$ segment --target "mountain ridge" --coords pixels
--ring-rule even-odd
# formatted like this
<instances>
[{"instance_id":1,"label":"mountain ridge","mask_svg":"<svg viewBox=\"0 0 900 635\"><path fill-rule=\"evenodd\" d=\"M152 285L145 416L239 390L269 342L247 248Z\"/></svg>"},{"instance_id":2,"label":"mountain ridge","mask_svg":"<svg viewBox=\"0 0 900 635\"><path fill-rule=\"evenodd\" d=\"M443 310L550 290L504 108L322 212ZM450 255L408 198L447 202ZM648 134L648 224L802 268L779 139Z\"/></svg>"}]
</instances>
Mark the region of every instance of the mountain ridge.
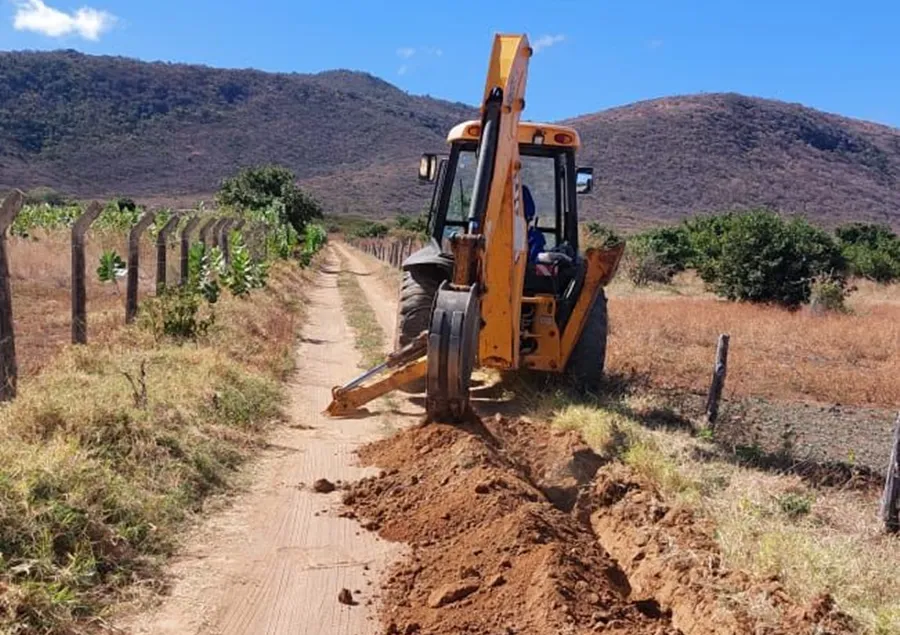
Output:
<instances>
[{"instance_id":1,"label":"mountain ridge","mask_svg":"<svg viewBox=\"0 0 900 635\"><path fill-rule=\"evenodd\" d=\"M119 56L94 56L68 50L49 52L0 52L0 188L47 186L78 197L128 195L143 199L209 197L221 181L240 167L272 162L288 166L330 212L381 216L422 211L431 193L416 181L415 170L421 152L446 150L445 135L456 122L478 116L475 106L407 92L370 73L341 68L312 73L278 73L161 61L145 62ZM900 224L900 128L819 111L800 104L733 93L706 93L650 99L565 119L583 138L580 163L594 166L597 189L582 200L585 218L606 218L613 225L626 226L668 222L692 213L764 205L789 213L801 213L827 225L854 219Z\"/></svg>"}]
</instances>

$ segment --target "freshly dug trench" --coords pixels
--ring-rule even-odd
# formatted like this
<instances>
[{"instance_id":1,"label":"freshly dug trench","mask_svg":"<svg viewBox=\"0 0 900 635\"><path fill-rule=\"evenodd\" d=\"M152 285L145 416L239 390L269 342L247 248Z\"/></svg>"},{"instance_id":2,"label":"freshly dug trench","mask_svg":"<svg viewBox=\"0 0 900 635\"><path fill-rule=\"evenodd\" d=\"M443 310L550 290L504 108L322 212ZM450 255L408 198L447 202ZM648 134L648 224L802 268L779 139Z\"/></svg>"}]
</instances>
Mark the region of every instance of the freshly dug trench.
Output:
<instances>
[{"instance_id":1,"label":"freshly dug trench","mask_svg":"<svg viewBox=\"0 0 900 635\"><path fill-rule=\"evenodd\" d=\"M666 616L653 602L632 602L627 579L594 538L589 527L550 503L523 467L538 475L567 474L569 464L582 465L568 450L585 445L570 433L556 437L543 434L532 458L526 453L527 440L534 440L531 424L500 420L460 427L432 424L405 431L365 448L360 454L364 462L384 467L383 476L358 482L344 498L358 517L376 522L381 536L412 545L411 556L392 570L383 585L383 622L388 633L419 633L437 635L464 633L603 633L675 635ZM564 449L554 461L554 449ZM578 482L573 476L564 482Z\"/></svg>"},{"instance_id":2,"label":"freshly dug trench","mask_svg":"<svg viewBox=\"0 0 900 635\"><path fill-rule=\"evenodd\" d=\"M605 465L574 431L561 432L531 421L497 418L456 427L438 424L420 425L361 449L362 463L383 467L382 475L357 482L344 496L351 513L386 539L410 544L410 555L391 570L382 584L382 620L386 633L446 635L460 633L510 634L603 633L664 635L850 633L842 618L824 602L806 611L770 586L759 585L740 573L718 578L720 568L711 543L689 532L694 523L670 508L622 466ZM783 620L775 624L759 621L729 605L728 598L752 592L767 592L778 599ZM682 560L665 547L691 535ZM689 560L691 548L700 550L702 563Z\"/></svg>"}]
</instances>

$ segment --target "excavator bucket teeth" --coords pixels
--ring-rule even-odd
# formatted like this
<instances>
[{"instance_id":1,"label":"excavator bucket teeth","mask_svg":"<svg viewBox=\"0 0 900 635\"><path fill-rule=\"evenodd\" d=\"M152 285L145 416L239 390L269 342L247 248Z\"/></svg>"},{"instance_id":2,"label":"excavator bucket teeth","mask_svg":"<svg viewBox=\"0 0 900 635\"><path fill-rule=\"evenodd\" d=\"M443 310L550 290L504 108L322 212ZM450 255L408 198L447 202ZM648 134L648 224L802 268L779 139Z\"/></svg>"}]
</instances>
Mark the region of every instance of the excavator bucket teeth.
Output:
<instances>
[{"instance_id":1,"label":"excavator bucket teeth","mask_svg":"<svg viewBox=\"0 0 900 635\"><path fill-rule=\"evenodd\" d=\"M445 282L439 290L435 302L428 336L426 410L429 420L452 423L463 421L468 412L470 381L476 358L481 315L478 295L475 286L462 289L454 289Z\"/></svg>"}]
</instances>

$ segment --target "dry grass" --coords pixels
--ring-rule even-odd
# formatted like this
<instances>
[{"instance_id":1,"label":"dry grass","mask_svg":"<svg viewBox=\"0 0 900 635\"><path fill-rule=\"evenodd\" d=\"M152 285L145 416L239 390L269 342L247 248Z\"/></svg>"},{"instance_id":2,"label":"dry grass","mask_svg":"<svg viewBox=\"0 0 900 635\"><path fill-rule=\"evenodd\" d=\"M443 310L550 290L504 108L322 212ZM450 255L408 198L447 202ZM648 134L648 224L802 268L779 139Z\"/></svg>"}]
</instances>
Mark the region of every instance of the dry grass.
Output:
<instances>
[{"instance_id":1,"label":"dry grass","mask_svg":"<svg viewBox=\"0 0 900 635\"><path fill-rule=\"evenodd\" d=\"M696 294L696 287L676 286L665 292L635 292L622 285L610 289L610 316L609 369L613 373L646 375L656 386L702 391L708 386L718 334L730 333L731 343L726 397L752 396L795 401L812 400L849 405L870 405L894 407L900 400L900 322L900 292L896 287L878 288L862 285L852 305L854 314L816 316L806 311L790 312L776 308L726 302Z\"/></svg>"},{"instance_id":2,"label":"dry grass","mask_svg":"<svg viewBox=\"0 0 900 635\"><path fill-rule=\"evenodd\" d=\"M385 342L385 335L376 318L375 314L359 284L355 274L345 269L338 276L338 285L346 318L349 325L355 332L355 345L361 355L360 368L367 369L376 365L384 360Z\"/></svg>"},{"instance_id":3,"label":"dry grass","mask_svg":"<svg viewBox=\"0 0 900 635\"><path fill-rule=\"evenodd\" d=\"M216 306L217 321L206 337L181 344L157 341L137 326L120 328L85 347L62 346L58 355L44 365L42 373L24 378L18 399L0 410L0 542L4 556L0 562L0 632L66 634L87 630L87 621L115 600L121 590L133 582L154 583L161 562L177 544L185 519L201 510L210 495L227 491L234 481L237 467L249 456L268 423L280 417L282 398L280 381L290 367L305 278L294 266L280 263L271 269L269 286L243 301L225 294ZM141 403L140 366L146 367L146 403ZM134 386L123 374L134 377Z\"/></svg>"},{"instance_id":4,"label":"dry grass","mask_svg":"<svg viewBox=\"0 0 900 635\"><path fill-rule=\"evenodd\" d=\"M556 426L580 430L587 441L605 458L621 460L657 484L666 497L688 503L715 521L718 541L727 565L744 570L762 579L777 575L795 599L806 601L825 591L832 594L840 608L855 618L866 635L900 634L900 593L896 585L896 573L900 568L900 542L880 534L876 515L877 493L812 488L793 476L768 474L720 460L698 461L696 449L704 443L682 433L643 428L640 415L665 409L650 396L642 395L603 406L583 405L561 405L551 417Z\"/></svg>"},{"instance_id":5,"label":"dry grass","mask_svg":"<svg viewBox=\"0 0 900 635\"><path fill-rule=\"evenodd\" d=\"M36 233L33 239L10 237L8 244L18 362L20 377L37 375L71 340L71 246L68 232ZM121 280L116 285L99 283L96 273L101 253L106 249L115 249L124 260L128 257L125 234L109 234L89 232L86 247L86 277L88 320L88 336L91 341L105 342L124 323L125 281ZM155 247L146 235L142 243L139 276L139 294L153 294L155 285ZM171 247L168 258L170 279L178 275L178 251Z\"/></svg>"}]
</instances>

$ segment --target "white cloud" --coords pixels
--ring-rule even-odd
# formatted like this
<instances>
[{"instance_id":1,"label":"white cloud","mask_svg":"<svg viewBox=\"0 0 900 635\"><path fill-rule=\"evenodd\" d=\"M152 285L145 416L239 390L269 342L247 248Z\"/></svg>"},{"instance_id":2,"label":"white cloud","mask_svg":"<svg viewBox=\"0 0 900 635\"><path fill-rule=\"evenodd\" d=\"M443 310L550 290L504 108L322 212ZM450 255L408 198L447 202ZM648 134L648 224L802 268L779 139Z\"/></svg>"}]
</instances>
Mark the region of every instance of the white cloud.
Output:
<instances>
[{"instance_id":1,"label":"white cloud","mask_svg":"<svg viewBox=\"0 0 900 635\"><path fill-rule=\"evenodd\" d=\"M532 48L535 53L537 53L558 43L560 43L566 40L566 36L562 34L556 35L544 35L539 37L531 43Z\"/></svg>"},{"instance_id":2,"label":"white cloud","mask_svg":"<svg viewBox=\"0 0 900 635\"><path fill-rule=\"evenodd\" d=\"M647 45L651 50L655 50L661 48L664 44L664 40L660 39L653 39L648 42Z\"/></svg>"},{"instance_id":3,"label":"white cloud","mask_svg":"<svg viewBox=\"0 0 900 635\"><path fill-rule=\"evenodd\" d=\"M48 6L41 0L17 0L17 9L13 19L13 25L16 30L23 31L30 31L50 37L60 37L76 34L85 39L94 41L98 40L100 35L110 29L116 23L116 18L108 12L87 7L83 7L70 14Z\"/></svg>"},{"instance_id":4,"label":"white cloud","mask_svg":"<svg viewBox=\"0 0 900 635\"><path fill-rule=\"evenodd\" d=\"M404 64L399 67L398 72L399 75L404 75L407 73L409 69L408 65Z\"/></svg>"},{"instance_id":5,"label":"white cloud","mask_svg":"<svg viewBox=\"0 0 900 635\"><path fill-rule=\"evenodd\" d=\"M397 49L397 55L402 58L408 59L414 56L416 51L414 48L408 47L405 47Z\"/></svg>"}]
</instances>

